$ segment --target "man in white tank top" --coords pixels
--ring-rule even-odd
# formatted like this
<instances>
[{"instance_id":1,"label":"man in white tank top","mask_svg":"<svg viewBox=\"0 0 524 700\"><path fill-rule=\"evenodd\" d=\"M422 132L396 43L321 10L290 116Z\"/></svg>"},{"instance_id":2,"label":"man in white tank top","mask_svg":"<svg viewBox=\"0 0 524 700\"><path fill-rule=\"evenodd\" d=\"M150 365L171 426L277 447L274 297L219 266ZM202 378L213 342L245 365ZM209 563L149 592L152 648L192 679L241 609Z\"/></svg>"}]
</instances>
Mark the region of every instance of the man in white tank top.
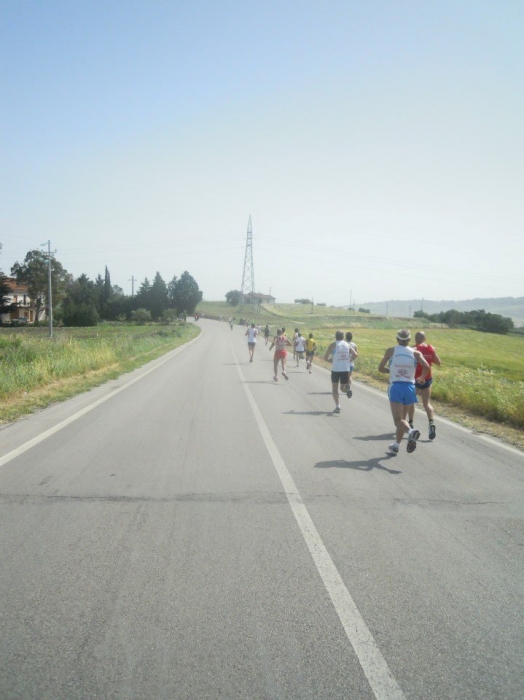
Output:
<instances>
[{"instance_id":1,"label":"man in white tank top","mask_svg":"<svg viewBox=\"0 0 524 700\"><path fill-rule=\"evenodd\" d=\"M327 361L332 357L331 375L332 389L332 393L335 403L334 413L340 413L341 409L339 399L339 381L341 390L347 394L349 390L349 375L351 363L358 354L344 339L344 335L342 331L336 331L335 337L335 341L329 345L324 356L324 360Z\"/></svg>"},{"instance_id":2,"label":"man in white tank top","mask_svg":"<svg viewBox=\"0 0 524 700\"><path fill-rule=\"evenodd\" d=\"M416 442L420 436L420 431L411 428L405 416L408 407L417 402L415 383L415 370L418 363L423 367L420 381L424 382L429 369L429 365L421 353L416 349L409 347L410 333L408 329L402 329L397 332L397 346L388 348L379 366L379 372L390 374L390 383L388 393L392 415L395 423L396 431L396 440L388 446L391 454L398 454L403 436L408 433L407 453L412 453L416 448Z\"/></svg>"},{"instance_id":3,"label":"man in white tank top","mask_svg":"<svg viewBox=\"0 0 524 700\"><path fill-rule=\"evenodd\" d=\"M248 349L250 360L248 361L253 362L253 357L256 345L256 341L258 332L254 323L252 323L250 327L246 330L245 334L248 338Z\"/></svg>"}]
</instances>

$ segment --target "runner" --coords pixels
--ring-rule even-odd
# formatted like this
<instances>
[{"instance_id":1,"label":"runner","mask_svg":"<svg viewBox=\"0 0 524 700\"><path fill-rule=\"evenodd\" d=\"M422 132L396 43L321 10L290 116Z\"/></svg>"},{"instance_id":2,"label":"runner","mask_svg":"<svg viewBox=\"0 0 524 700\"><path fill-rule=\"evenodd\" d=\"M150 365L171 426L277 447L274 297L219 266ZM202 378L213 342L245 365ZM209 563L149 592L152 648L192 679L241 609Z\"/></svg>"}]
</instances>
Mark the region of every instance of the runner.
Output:
<instances>
[{"instance_id":1,"label":"runner","mask_svg":"<svg viewBox=\"0 0 524 700\"><path fill-rule=\"evenodd\" d=\"M350 347L355 353L355 358L358 357L358 350L356 344L352 340L353 336L351 332L346 332L345 338ZM350 362L349 379L347 394L348 398L352 398L352 391L351 387L352 381L352 374L354 370L354 362L353 360Z\"/></svg>"},{"instance_id":2,"label":"runner","mask_svg":"<svg viewBox=\"0 0 524 700\"><path fill-rule=\"evenodd\" d=\"M332 355L331 379L332 385L332 393L335 403L334 413L340 413L341 410L339 400L339 381L341 391L347 393L349 386L349 370L351 362L356 355L354 351L344 339L344 333L341 331L336 331L335 336L335 341L329 345L324 356L324 361L328 361Z\"/></svg>"},{"instance_id":3,"label":"runner","mask_svg":"<svg viewBox=\"0 0 524 700\"><path fill-rule=\"evenodd\" d=\"M305 347L306 341L299 331L295 346L295 352L297 363L297 368L301 359L304 359Z\"/></svg>"},{"instance_id":4,"label":"runner","mask_svg":"<svg viewBox=\"0 0 524 700\"><path fill-rule=\"evenodd\" d=\"M434 440L436 436L436 428L434 422L434 410L430 401L433 381L431 367L432 364L441 365L440 359L434 347L430 345L426 342L426 335L422 330L415 334L416 349L423 355L430 367L426 375L424 383L420 381L422 370L421 366L417 365L415 373L415 385L417 394L422 398L422 402L428 418L429 424L429 439ZM413 427L414 411L415 407L413 403L409 408L408 413L409 426Z\"/></svg>"},{"instance_id":5,"label":"runner","mask_svg":"<svg viewBox=\"0 0 524 700\"><path fill-rule=\"evenodd\" d=\"M281 362L282 370L282 374L287 381L289 378L286 372L286 361L287 355L286 346L292 346L292 344L285 334L284 334L282 329L278 329L275 337L269 349L271 351L275 346L274 361L274 381L278 381L278 363Z\"/></svg>"},{"instance_id":6,"label":"runner","mask_svg":"<svg viewBox=\"0 0 524 700\"><path fill-rule=\"evenodd\" d=\"M416 448L416 442L420 436L420 432L410 427L405 415L407 407L417 402L415 386L415 369L418 362L422 367L420 382L424 382L429 369L429 365L419 350L409 347L410 333L408 329L402 329L397 332L397 346L388 348L385 353L379 366L379 372L390 374L390 383L388 393L391 411L396 429L396 440L388 446L391 454L398 454L404 433L408 433L407 452L412 453Z\"/></svg>"},{"instance_id":7,"label":"runner","mask_svg":"<svg viewBox=\"0 0 524 700\"><path fill-rule=\"evenodd\" d=\"M268 343L270 331L268 324L267 323L264 329L264 333L265 343L267 345Z\"/></svg>"},{"instance_id":8,"label":"runner","mask_svg":"<svg viewBox=\"0 0 524 700\"><path fill-rule=\"evenodd\" d=\"M310 333L308 338L306 341L306 367L309 371L309 373L312 373L312 369L311 369L316 349L316 343L314 339L313 333Z\"/></svg>"},{"instance_id":9,"label":"runner","mask_svg":"<svg viewBox=\"0 0 524 700\"><path fill-rule=\"evenodd\" d=\"M300 329L296 328L295 329L293 340L293 359L296 359L296 350L295 348L297 340L299 334L299 330Z\"/></svg>"},{"instance_id":10,"label":"runner","mask_svg":"<svg viewBox=\"0 0 524 700\"><path fill-rule=\"evenodd\" d=\"M254 323L252 323L250 328L246 330L245 334L248 338L248 349L250 358L249 362L253 362L253 357L256 345L256 340L258 333Z\"/></svg>"}]
</instances>

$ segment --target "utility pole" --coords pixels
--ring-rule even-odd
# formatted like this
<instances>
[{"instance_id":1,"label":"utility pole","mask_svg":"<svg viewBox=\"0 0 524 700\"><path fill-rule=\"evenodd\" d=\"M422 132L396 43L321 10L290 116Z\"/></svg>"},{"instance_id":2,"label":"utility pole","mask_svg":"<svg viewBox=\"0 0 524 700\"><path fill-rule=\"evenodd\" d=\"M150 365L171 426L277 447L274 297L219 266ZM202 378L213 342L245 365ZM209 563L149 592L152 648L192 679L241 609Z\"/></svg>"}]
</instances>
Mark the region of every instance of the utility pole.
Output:
<instances>
[{"instance_id":1,"label":"utility pole","mask_svg":"<svg viewBox=\"0 0 524 700\"><path fill-rule=\"evenodd\" d=\"M243 311L246 296L250 296L255 310L257 312L257 303L255 297L254 267L253 260L252 227L251 216L249 216L248 223L246 241L245 255L240 297L240 312Z\"/></svg>"},{"instance_id":2,"label":"utility pole","mask_svg":"<svg viewBox=\"0 0 524 700\"><path fill-rule=\"evenodd\" d=\"M51 338L53 335L53 318L52 295L52 283L51 260L51 243L49 239L47 242L48 251L47 256L48 254L48 306L49 312L48 316L49 326L49 337ZM46 242L40 245L45 246Z\"/></svg>"},{"instance_id":3,"label":"utility pole","mask_svg":"<svg viewBox=\"0 0 524 700\"><path fill-rule=\"evenodd\" d=\"M132 278L129 280L127 281L131 281L132 285L132 297L134 297L134 285L135 279L133 275Z\"/></svg>"}]
</instances>

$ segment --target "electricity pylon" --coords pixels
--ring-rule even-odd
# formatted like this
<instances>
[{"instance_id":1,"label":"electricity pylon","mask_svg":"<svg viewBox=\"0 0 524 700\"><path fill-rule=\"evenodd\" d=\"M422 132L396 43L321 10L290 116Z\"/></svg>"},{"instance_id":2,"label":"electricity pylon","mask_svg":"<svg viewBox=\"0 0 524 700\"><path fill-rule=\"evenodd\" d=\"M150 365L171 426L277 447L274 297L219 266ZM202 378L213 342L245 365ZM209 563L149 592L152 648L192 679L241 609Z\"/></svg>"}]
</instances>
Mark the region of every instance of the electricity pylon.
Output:
<instances>
[{"instance_id":1,"label":"electricity pylon","mask_svg":"<svg viewBox=\"0 0 524 700\"><path fill-rule=\"evenodd\" d=\"M255 295L255 286L254 273L253 254L252 227L251 216L249 216L247 231L245 255L242 282L240 293L240 311L242 311L246 302L252 301L254 311L258 312L258 301Z\"/></svg>"}]
</instances>

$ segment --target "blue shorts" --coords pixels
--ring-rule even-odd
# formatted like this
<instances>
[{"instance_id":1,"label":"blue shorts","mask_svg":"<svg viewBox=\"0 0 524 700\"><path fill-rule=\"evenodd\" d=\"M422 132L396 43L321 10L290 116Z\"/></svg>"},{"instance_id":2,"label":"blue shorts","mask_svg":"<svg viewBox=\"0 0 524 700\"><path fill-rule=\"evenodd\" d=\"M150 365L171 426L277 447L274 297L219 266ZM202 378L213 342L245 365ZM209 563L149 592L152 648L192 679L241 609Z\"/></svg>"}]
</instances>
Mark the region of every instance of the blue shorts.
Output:
<instances>
[{"instance_id":1,"label":"blue shorts","mask_svg":"<svg viewBox=\"0 0 524 700\"><path fill-rule=\"evenodd\" d=\"M389 386L388 395L390 402L399 403L407 406L412 405L418 402L417 399L415 385L409 382L394 382Z\"/></svg>"}]
</instances>

